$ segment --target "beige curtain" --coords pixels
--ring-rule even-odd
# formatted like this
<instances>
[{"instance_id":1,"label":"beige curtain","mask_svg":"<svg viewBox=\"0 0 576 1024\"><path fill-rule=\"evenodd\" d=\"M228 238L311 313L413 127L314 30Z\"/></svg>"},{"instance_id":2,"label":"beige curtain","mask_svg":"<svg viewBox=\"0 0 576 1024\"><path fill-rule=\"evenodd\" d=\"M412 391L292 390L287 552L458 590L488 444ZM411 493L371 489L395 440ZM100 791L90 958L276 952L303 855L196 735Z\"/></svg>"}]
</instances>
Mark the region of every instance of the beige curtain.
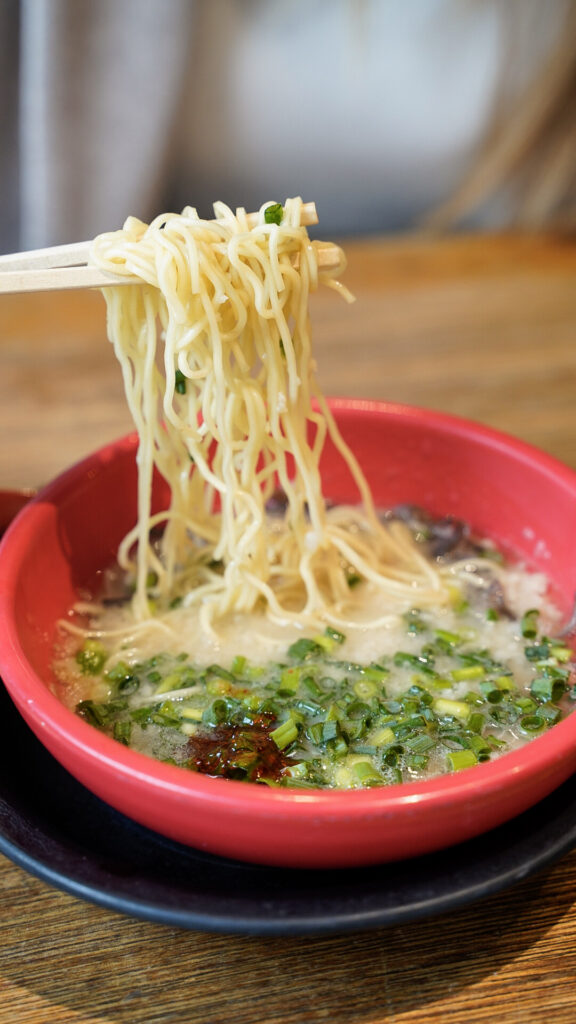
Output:
<instances>
[{"instance_id":1,"label":"beige curtain","mask_svg":"<svg viewBox=\"0 0 576 1024\"><path fill-rule=\"evenodd\" d=\"M64 242L119 226L128 211L146 217L157 201L157 192L165 172L193 34L196 5L193 0L20 0L2 0L0 7L1 89L7 82L6 109L2 127L0 248L5 251Z\"/></svg>"}]
</instances>

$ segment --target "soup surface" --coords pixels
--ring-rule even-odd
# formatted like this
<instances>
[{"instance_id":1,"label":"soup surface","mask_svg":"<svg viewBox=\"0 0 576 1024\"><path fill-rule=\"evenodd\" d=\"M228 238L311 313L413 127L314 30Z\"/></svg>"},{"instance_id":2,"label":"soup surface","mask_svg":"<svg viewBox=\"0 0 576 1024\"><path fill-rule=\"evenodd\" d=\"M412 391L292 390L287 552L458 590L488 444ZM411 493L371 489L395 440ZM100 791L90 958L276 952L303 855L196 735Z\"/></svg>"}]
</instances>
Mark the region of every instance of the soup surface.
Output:
<instances>
[{"instance_id":1,"label":"soup surface","mask_svg":"<svg viewBox=\"0 0 576 1024\"><path fill-rule=\"evenodd\" d=\"M570 710L572 696L573 652L562 639L554 639L559 617L548 598L545 577L504 562L491 545L469 540L464 527L449 520L437 522L423 535L421 515L409 526L430 562L443 570L450 597L443 607L423 608L390 600L388 608L376 586L351 578L346 630L329 625L317 631L299 629L293 622L283 627L258 613L230 615L207 632L197 607L175 606L142 627L134 621L129 599L104 596L98 605L79 604L81 643L76 632L65 635L56 660L59 696L86 720L120 742L160 760L211 775L289 787L358 788L404 782L456 770L495 758L541 734Z\"/></svg>"}]
</instances>

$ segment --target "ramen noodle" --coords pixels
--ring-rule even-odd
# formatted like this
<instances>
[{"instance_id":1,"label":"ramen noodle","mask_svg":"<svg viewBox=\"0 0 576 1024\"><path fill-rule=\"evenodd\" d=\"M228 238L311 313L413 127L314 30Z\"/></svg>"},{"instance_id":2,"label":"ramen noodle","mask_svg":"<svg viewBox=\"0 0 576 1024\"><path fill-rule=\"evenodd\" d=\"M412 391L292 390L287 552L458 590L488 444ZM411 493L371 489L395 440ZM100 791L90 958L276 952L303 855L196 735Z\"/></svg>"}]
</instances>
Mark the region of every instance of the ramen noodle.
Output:
<instances>
[{"instance_id":1,"label":"ramen noodle","mask_svg":"<svg viewBox=\"0 0 576 1024\"><path fill-rule=\"evenodd\" d=\"M131 217L121 230L95 239L91 259L102 269L139 278L141 285L105 289L109 334L121 366L128 403L138 432L138 516L122 543L107 587L120 585L120 596L80 603L63 626L72 643L59 652L58 671L68 703L120 741L197 771L272 784L338 786L375 785L469 765L493 756L550 726L561 714L570 674L568 647L547 638L553 627L542 580L506 567L488 543L458 539L447 557L435 555L424 539L435 523L415 524L414 515L376 510L367 480L337 426L316 379L308 308L310 294L322 283L351 298L337 280L345 263L327 273L319 267L318 248L302 223L302 202L291 198L283 207L267 203L254 218L216 203L213 220L202 220L192 208L159 217L148 226ZM328 438L354 481L357 502L332 506L322 488L320 458ZM169 507L154 513L151 486L156 472L170 485ZM514 592L535 590L539 592L527 603ZM533 607L543 608L536 628Z\"/></svg>"}]
</instances>

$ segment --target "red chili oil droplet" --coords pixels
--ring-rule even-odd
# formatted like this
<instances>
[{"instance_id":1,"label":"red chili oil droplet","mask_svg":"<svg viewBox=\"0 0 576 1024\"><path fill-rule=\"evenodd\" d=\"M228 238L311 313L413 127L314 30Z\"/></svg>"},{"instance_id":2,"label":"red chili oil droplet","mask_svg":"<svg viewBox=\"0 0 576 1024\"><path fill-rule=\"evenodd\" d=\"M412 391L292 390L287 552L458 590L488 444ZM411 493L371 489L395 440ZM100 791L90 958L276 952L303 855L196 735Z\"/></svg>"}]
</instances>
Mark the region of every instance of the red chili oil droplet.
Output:
<instances>
[{"instance_id":1,"label":"red chili oil droplet","mask_svg":"<svg viewBox=\"0 0 576 1024\"><path fill-rule=\"evenodd\" d=\"M188 745L188 767L201 773L220 777L250 781L265 779L279 781L287 767L295 762L279 749L269 733L272 721L270 716L262 716L250 725L220 725L209 730L199 732L190 738Z\"/></svg>"}]
</instances>

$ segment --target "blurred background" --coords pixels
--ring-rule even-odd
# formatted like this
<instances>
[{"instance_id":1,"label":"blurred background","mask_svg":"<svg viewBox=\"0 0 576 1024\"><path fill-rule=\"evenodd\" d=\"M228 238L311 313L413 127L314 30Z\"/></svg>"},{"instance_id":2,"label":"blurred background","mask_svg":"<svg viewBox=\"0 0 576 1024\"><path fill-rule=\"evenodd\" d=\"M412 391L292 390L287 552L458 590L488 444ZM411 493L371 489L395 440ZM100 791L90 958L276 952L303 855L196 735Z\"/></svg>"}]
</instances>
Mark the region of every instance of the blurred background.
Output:
<instances>
[{"instance_id":1,"label":"blurred background","mask_svg":"<svg viewBox=\"0 0 576 1024\"><path fill-rule=\"evenodd\" d=\"M311 306L319 380L326 394L405 402L473 418L522 437L576 467L574 396L576 392L576 247L571 243L576 207L576 0L0 0L0 250L7 252L87 238L120 227L128 215L149 219L191 205L210 217L215 199L252 209L299 194L318 205L318 238L343 239L349 263L344 280L358 301L347 307L328 289L315 293ZM104 299L95 290L1 296L0 318L0 484L35 487L99 445L132 429L115 355L107 341Z\"/></svg>"},{"instance_id":2,"label":"blurred background","mask_svg":"<svg viewBox=\"0 0 576 1024\"><path fill-rule=\"evenodd\" d=\"M298 194L317 203L324 237L413 230L426 223L477 228L514 224L532 228L552 223L569 226L574 214L576 154L576 4L571 0L97 0L0 0L0 133L0 252L86 238L120 226L129 213L146 219L190 204L209 217L214 199L250 208Z\"/></svg>"}]
</instances>

